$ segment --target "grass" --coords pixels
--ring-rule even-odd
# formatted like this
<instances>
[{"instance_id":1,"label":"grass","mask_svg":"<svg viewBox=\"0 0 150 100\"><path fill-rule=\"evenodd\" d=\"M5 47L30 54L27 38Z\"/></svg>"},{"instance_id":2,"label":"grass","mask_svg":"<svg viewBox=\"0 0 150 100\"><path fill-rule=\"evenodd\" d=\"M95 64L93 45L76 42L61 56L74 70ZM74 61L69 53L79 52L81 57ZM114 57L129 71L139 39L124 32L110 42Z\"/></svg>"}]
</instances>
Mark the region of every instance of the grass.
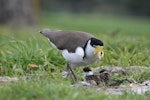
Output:
<instances>
[{"instance_id":1,"label":"grass","mask_svg":"<svg viewBox=\"0 0 150 100\"><path fill-rule=\"evenodd\" d=\"M50 78L43 79L45 78L41 79L40 80L34 77L34 79L28 80L24 80L20 82L11 84L10 83L5 85L3 86L5 87L0 87L0 93L1 91L0 98L3 100L8 100L13 98L15 100L42 100L40 99L49 100L66 100L70 99L71 100L89 100L93 99L100 100L98 99L107 100L112 100L112 99L116 100L120 100L121 97L124 100L132 99L133 100L140 100L142 99L147 100L149 99L149 95L142 96L140 95L128 93L124 93L124 94L120 96L112 95L107 95L102 92L96 92L95 89L86 89L81 86L75 88L70 86L70 83L66 82L63 82L63 80L57 81L59 80L52 81L52 83Z\"/></svg>"},{"instance_id":2,"label":"grass","mask_svg":"<svg viewBox=\"0 0 150 100\"><path fill-rule=\"evenodd\" d=\"M77 87L71 87L68 79L64 80L61 75L60 72L65 69L65 61L59 52L51 47L48 42L43 36L38 33L38 31L45 27L62 29L73 30L87 31L93 34L104 41L105 45L104 49L105 53L104 59L100 62L96 63L91 66L119 66L123 67L134 66L145 66L149 68L150 62L150 39L149 41L150 35L150 19L136 18L132 17L120 16L102 15L96 14L78 14L80 15L64 13L58 14L52 13L54 14L42 14L40 21L42 23L38 26L34 27L24 27L14 28L6 26L0 26L0 76L16 76L20 78L20 81L16 83L8 83L0 85L0 99L7 100L12 98L18 100L33 99L37 100L42 99L56 99L58 100L63 99L67 100L68 99L75 100L81 99L85 100L98 99L106 99L110 100L112 99L119 100L121 99L126 100L130 99L135 100L139 100L143 99L147 100L150 96L146 94L142 96L135 94L129 93L125 93L121 96L111 95L107 95L102 92L96 92L95 89L85 89L81 86ZM138 81L142 81L149 78L150 72L149 70L137 73L131 73L131 77L132 77ZM31 79L27 79L21 78L30 74L33 75ZM76 70L80 75L77 77L81 77L80 67Z\"/></svg>"}]
</instances>

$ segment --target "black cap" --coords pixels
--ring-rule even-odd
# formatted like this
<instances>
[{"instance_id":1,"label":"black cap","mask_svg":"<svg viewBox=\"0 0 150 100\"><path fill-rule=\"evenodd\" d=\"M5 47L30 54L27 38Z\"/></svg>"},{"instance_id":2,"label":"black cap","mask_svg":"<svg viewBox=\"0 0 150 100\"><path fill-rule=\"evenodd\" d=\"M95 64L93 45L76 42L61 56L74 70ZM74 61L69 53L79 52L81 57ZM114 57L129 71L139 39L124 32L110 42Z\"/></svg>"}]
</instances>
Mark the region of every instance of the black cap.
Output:
<instances>
[{"instance_id":1,"label":"black cap","mask_svg":"<svg viewBox=\"0 0 150 100\"><path fill-rule=\"evenodd\" d=\"M83 70L84 72L88 72L93 71L88 67L87 67L83 68Z\"/></svg>"},{"instance_id":2,"label":"black cap","mask_svg":"<svg viewBox=\"0 0 150 100\"><path fill-rule=\"evenodd\" d=\"M93 45L97 45L104 46L104 44L101 40L94 38L89 39L91 40L91 43L90 43L93 47Z\"/></svg>"}]
</instances>

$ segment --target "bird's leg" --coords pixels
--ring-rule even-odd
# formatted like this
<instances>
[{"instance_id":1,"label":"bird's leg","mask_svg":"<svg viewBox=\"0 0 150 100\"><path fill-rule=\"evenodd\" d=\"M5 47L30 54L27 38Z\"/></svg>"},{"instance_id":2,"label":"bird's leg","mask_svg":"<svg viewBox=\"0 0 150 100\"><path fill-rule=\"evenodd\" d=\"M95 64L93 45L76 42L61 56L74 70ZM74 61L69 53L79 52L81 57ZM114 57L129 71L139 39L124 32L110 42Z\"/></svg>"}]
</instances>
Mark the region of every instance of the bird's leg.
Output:
<instances>
[{"instance_id":1,"label":"bird's leg","mask_svg":"<svg viewBox=\"0 0 150 100\"><path fill-rule=\"evenodd\" d=\"M74 84L77 79L73 71L69 65L69 63L67 63L66 66L66 68L71 79L72 79L72 80Z\"/></svg>"}]
</instances>

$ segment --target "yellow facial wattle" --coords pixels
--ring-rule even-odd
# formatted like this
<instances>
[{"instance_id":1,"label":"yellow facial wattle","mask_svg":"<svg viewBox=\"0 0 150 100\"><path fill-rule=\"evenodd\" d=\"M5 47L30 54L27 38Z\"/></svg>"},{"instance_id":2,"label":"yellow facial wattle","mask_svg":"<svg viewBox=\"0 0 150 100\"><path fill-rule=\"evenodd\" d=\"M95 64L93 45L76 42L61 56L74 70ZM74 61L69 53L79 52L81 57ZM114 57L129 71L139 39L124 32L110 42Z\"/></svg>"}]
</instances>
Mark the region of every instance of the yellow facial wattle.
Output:
<instances>
[{"instance_id":1,"label":"yellow facial wattle","mask_svg":"<svg viewBox=\"0 0 150 100\"><path fill-rule=\"evenodd\" d=\"M95 50L94 48L94 54L96 55L97 54L100 60L100 54L103 48L103 46L94 46Z\"/></svg>"}]
</instances>

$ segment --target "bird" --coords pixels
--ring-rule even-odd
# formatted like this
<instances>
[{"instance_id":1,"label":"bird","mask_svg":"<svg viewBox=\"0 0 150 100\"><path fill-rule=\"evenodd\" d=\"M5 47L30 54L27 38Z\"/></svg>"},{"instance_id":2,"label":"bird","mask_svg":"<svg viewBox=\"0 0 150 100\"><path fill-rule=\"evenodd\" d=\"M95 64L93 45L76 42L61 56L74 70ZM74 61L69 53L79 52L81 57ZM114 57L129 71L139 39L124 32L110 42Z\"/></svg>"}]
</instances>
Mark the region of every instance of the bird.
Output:
<instances>
[{"instance_id":1,"label":"bird","mask_svg":"<svg viewBox=\"0 0 150 100\"><path fill-rule=\"evenodd\" d=\"M100 80L104 85L108 85L109 80L110 82L111 76L110 74L107 70L103 69L99 71L98 75Z\"/></svg>"},{"instance_id":2,"label":"bird","mask_svg":"<svg viewBox=\"0 0 150 100\"><path fill-rule=\"evenodd\" d=\"M95 74L94 75L92 71L89 67L85 67L84 69L83 67L83 79L84 81L89 83L93 83L93 81L97 84L95 85L99 85L101 83L105 84L103 85L108 85L109 80L110 82L111 77L107 70L103 69L100 71L98 72L100 73Z\"/></svg>"},{"instance_id":3,"label":"bird","mask_svg":"<svg viewBox=\"0 0 150 100\"><path fill-rule=\"evenodd\" d=\"M77 78L72 69L73 68L80 66L85 66L93 63L98 60L102 59L104 55L104 53L103 49L104 45L103 41L97 38L91 34L87 32L78 31L70 30L63 30L55 29L45 28L40 31L40 33L46 37L52 46L53 47L59 50L66 61L66 69L68 73L68 74L72 80L73 83L77 81Z\"/></svg>"},{"instance_id":4,"label":"bird","mask_svg":"<svg viewBox=\"0 0 150 100\"><path fill-rule=\"evenodd\" d=\"M93 74L92 70L88 67L83 68L83 72L82 70L83 74L83 81L87 83L99 85L100 81L98 76Z\"/></svg>"},{"instance_id":5,"label":"bird","mask_svg":"<svg viewBox=\"0 0 150 100\"><path fill-rule=\"evenodd\" d=\"M89 80L88 77L88 76L92 76L93 74L92 70L88 67L84 67L86 68L83 68L82 73L83 71L83 81L85 81L85 82Z\"/></svg>"}]
</instances>

